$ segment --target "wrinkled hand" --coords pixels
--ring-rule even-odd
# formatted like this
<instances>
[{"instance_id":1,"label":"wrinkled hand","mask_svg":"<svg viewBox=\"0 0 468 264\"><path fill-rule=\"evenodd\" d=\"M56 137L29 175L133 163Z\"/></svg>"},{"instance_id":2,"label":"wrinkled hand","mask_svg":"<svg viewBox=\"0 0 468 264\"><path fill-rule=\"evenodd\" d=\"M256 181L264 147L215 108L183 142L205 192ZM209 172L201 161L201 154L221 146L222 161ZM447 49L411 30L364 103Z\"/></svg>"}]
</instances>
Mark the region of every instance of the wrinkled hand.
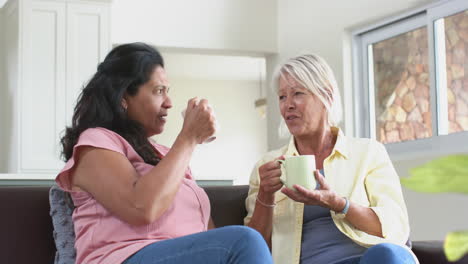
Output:
<instances>
[{"instance_id":1,"label":"wrinkled hand","mask_svg":"<svg viewBox=\"0 0 468 264\"><path fill-rule=\"evenodd\" d=\"M273 195L276 191L280 190L283 184L280 180L281 173L281 169L280 164L277 160L284 160L284 156L280 156L274 160L266 163L259 167L260 187L260 191L267 195Z\"/></svg>"},{"instance_id":2,"label":"wrinkled hand","mask_svg":"<svg viewBox=\"0 0 468 264\"><path fill-rule=\"evenodd\" d=\"M325 179L317 169L314 173L316 181L320 184L320 188L313 190L309 190L299 185L294 185L295 190L285 187L281 191L287 196L293 200L299 202L303 203L307 205L316 205L328 208L334 211L341 211L340 206L337 202L337 195L334 191L330 190L330 186L326 183Z\"/></svg>"},{"instance_id":3,"label":"wrinkled hand","mask_svg":"<svg viewBox=\"0 0 468 264\"><path fill-rule=\"evenodd\" d=\"M213 110L209 105L207 100L205 99L198 101L198 98L193 98L188 101L187 108L185 114L184 121L181 133L185 135L190 138L194 139L198 144L202 143L215 133L216 127L216 119L214 115Z\"/></svg>"}]
</instances>

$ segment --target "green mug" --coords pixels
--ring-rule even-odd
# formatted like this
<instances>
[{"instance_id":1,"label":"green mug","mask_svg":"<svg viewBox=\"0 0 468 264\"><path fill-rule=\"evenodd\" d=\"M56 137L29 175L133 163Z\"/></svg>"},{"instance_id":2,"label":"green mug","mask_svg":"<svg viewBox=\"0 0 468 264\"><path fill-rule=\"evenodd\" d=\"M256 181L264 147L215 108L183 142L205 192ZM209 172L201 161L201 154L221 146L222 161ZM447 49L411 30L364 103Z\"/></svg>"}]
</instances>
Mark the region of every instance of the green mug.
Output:
<instances>
[{"instance_id":1,"label":"green mug","mask_svg":"<svg viewBox=\"0 0 468 264\"><path fill-rule=\"evenodd\" d=\"M293 185L297 184L307 189L311 190L316 188L316 182L314 172L316 170L315 161L315 155L302 155L298 156L285 157L285 160L277 160L281 165L281 175L280 179L283 184L287 187L293 189Z\"/></svg>"}]
</instances>

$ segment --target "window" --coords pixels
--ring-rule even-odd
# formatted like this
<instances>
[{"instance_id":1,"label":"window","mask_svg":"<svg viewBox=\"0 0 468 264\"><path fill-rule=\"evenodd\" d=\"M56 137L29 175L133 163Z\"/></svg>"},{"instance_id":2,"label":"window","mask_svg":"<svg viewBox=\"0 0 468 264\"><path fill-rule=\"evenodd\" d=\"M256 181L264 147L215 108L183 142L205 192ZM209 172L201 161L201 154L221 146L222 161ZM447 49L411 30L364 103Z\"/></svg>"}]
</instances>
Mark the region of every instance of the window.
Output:
<instances>
[{"instance_id":1,"label":"window","mask_svg":"<svg viewBox=\"0 0 468 264\"><path fill-rule=\"evenodd\" d=\"M437 19L434 25L436 64L436 71L439 77L437 83L438 88L446 92L439 103L440 110L443 114L440 121L440 133L447 134L463 131L468 131L468 10L457 13L453 15Z\"/></svg>"},{"instance_id":2,"label":"window","mask_svg":"<svg viewBox=\"0 0 468 264\"><path fill-rule=\"evenodd\" d=\"M374 94L373 98L375 107L376 136L378 140L384 143L398 142L423 138L427 138L432 136L429 88L428 45L426 27L421 27L388 39L369 45L369 71L374 80L373 85Z\"/></svg>"},{"instance_id":3,"label":"window","mask_svg":"<svg viewBox=\"0 0 468 264\"><path fill-rule=\"evenodd\" d=\"M429 151L440 152L467 151L468 143L468 1L455 0L435 3L355 32L353 33L354 81L356 128L355 135L373 138L385 144L391 155L401 156L412 155Z\"/></svg>"}]
</instances>

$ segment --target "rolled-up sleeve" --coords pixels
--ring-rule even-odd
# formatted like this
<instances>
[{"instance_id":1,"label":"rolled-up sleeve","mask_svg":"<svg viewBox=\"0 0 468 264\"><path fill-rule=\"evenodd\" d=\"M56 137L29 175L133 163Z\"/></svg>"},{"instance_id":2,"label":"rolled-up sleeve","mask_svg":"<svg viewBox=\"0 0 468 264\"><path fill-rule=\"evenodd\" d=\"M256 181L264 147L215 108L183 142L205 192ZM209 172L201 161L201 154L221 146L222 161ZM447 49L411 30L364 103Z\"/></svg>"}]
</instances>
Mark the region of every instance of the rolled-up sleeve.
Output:
<instances>
[{"instance_id":1,"label":"rolled-up sleeve","mask_svg":"<svg viewBox=\"0 0 468 264\"><path fill-rule=\"evenodd\" d=\"M371 145L371 156L373 160L370 164L372 164L365 179L365 185L371 209L374 211L380 220L383 236L386 241L401 244L405 244L409 237L409 223L407 211L403 196L399 177L396 172L385 148L381 143L375 142Z\"/></svg>"},{"instance_id":2,"label":"rolled-up sleeve","mask_svg":"<svg viewBox=\"0 0 468 264\"><path fill-rule=\"evenodd\" d=\"M259 190L260 181L259 180L259 175L258 170L261 165L263 160L261 160L255 164L255 166L252 171L249 182L249 188L248 195L245 201L246 208L247 212L247 216L244 219L244 225L247 225L250 221L254 211L256 202L256 198Z\"/></svg>"}]
</instances>

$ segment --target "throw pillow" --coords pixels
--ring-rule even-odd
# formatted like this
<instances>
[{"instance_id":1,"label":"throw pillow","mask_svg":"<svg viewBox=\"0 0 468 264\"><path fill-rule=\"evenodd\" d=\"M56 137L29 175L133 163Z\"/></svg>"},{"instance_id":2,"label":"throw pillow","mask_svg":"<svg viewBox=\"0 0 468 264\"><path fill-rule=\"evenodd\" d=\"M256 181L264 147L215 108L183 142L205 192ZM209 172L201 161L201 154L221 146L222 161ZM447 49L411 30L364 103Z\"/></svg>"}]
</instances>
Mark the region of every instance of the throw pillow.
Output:
<instances>
[{"instance_id":1,"label":"throw pillow","mask_svg":"<svg viewBox=\"0 0 468 264\"><path fill-rule=\"evenodd\" d=\"M74 207L69 194L62 190L57 186L52 186L49 192L50 212L54 229L53 234L54 239L57 250L55 258L54 264L74 264L76 256L74 227L72 219L72 214Z\"/></svg>"}]
</instances>

